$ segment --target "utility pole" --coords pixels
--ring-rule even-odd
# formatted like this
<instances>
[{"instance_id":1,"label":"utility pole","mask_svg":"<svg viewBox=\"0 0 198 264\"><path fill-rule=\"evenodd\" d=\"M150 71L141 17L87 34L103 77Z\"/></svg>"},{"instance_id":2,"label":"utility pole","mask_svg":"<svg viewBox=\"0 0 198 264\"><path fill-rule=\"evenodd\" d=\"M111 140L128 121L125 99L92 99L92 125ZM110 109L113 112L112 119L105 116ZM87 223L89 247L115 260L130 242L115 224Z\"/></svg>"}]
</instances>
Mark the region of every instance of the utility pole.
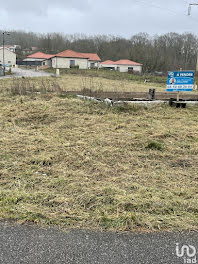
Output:
<instances>
[{"instance_id":1,"label":"utility pole","mask_svg":"<svg viewBox=\"0 0 198 264\"><path fill-rule=\"evenodd\" d=\"M5 44L5 35L10 35L10 33L8 32L3 32L3 73L5 77L5 46L4 48Z\"/></svg>"},{"instance_id":2,"label":"utility pole","mask_svg":"<svg viewBox=\"0 0 198 264\"><path fill-rule=\"evenodd\" d=\"M190 3L188 9L188 16L192 15L191 14L191 10L192 6L198 6L198 3ZM198 55L197 53L197 59L196 70L198 73Z\"/></svg>"},{"instance_id":3,"label":"utility pole","mask_svg":"<svg viewBox=\"0 0 198 264\"><path fill-rule=\"evenodd\" d=\"M197 61L196 70L198 73L198 52L197 55Z\"/></svg>"},{"instance_id":4,"label":"utility pole","mask_svg":"<svg viewBox=\"0 0 198 264\"><path fill-rule=\"evenodd\" d=\"M198 3L190 3L188 9L188 16L192 15L191 14L191 10L192 6L198 6Z\"/></svg>"}]
</instances>

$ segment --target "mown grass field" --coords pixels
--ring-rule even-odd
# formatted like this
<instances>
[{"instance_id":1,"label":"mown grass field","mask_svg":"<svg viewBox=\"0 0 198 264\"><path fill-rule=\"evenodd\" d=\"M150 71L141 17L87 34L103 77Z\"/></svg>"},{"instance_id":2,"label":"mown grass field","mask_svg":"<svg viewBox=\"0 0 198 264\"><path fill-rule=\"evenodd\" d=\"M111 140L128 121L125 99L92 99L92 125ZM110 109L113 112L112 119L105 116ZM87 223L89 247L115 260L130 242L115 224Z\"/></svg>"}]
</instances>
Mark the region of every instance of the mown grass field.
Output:
<instances>
[{"instance_id":1,"label":"mown grass field","mask_svg":"<svg viewBox=\"0 0 198 264\"><path fill-rule=\"evenodd\" d=\"M114 107L110 108L106 105L85 101L75 98L66 98L57 94L47 94L23 96L14 96L7 92L0 92L0 219L12 219L22 222L32 222L45 225L56 225L68 228L91 228L113 230L174 230L197 229L198 223L198 107L189 107L185 109L176 109L165 106L157 106L148 108L133 106ZM72 81L68 79L73 90Z\"/></svg>"}]
</instances>

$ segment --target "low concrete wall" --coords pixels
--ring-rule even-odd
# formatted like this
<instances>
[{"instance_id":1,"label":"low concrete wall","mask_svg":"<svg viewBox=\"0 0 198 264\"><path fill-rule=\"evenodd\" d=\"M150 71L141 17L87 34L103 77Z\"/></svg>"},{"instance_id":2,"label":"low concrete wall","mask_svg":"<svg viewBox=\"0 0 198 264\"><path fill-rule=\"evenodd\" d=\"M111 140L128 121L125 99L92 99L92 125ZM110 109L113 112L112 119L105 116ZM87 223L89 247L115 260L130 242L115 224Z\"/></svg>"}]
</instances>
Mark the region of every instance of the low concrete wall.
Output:
<instances>
[{"instance_id":1,"label":"low concrete wall","mask_svg":"<svg viewBox=\"0 0 198 264\"><path fill-rule=\"evenodd\" d=\"M149 92L103 92L81 91L77 92L76 90L76 94L84 95L93 97L98 98L104 99L106 98L110 98L114 100L123 100L142 99L148 99L149 97ZM160 92L156 92L155 100L168 100L171 98L177 98L177 93ZM198 93L189 93L187 94L181 93L180 96L181 99L188 100L198 100Z\"/></svg>"}]
</instances>

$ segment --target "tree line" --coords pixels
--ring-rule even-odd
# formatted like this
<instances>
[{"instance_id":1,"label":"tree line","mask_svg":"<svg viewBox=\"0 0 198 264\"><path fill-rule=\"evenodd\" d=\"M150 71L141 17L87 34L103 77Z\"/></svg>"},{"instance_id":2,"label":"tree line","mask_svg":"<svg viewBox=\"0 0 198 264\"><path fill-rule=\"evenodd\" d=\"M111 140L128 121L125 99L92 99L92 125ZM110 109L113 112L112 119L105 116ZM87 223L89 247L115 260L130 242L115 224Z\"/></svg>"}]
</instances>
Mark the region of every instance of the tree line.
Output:
<instances>
[{"instance_id":1,"label":"tree line","mask_svg":"<svg viewBox=\"0 0 198 264\"><path fill-rule=\"evenodd\" d=\"M190 33L185 33L181 34L172 32L167 34L151 36L146 33L141 33L134 35L129 39L118 36L108 35L101 35L89 36L82 34L75 34L71 35L58 33L54 33L40 34L31 32L15 31L11 31L10 36L6 36L5 43L13 45L15 44L20 45L22 50L18 50L17 54L20 59L26 56L21 51L33 47L38 47L39 50L46 53L55 54L66 49L71 49L80 52L89 52L98 53L102 60L111 60L128 59L142 63L144 66L144 71L147 72L160 71L165 72L169 70L175 70L181 68L187 70L194 70L196 67L198 47L198 37ZM2 46L2 38L0 38L0 43ZM2 35L2 31L0 31L1 37Z\"/></svg>"}]
</instances>

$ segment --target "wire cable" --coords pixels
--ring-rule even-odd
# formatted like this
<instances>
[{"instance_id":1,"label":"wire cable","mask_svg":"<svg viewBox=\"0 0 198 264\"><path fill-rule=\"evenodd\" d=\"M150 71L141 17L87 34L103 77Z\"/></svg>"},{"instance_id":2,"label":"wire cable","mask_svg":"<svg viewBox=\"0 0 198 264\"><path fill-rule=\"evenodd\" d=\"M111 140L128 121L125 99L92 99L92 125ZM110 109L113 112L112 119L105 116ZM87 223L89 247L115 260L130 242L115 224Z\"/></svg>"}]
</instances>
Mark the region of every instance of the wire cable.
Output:
<instances>
[{"instance_id":1,"label":"wire cable","mask_svg":"<svg viewBox=\"0 0 198 264\"><path fill-rule=\"evenodd\" d=\"M182 15L177 12L173 11L173 10L166 7L163 7L156 4L157 3L141 0L133 0L139 3L142 3L148 6L151 6L157 8L161 10L163 10L167 11L173 15ZM189 18L190 19L195 21L198 22L198 18L197 20L196 18L192 16L188 16ZM183 0L188 4L189 6L189 2L188 0ZM186 11L185 13L183 13L186 17L187 15Z\"/></svg>"}]
</instances>

